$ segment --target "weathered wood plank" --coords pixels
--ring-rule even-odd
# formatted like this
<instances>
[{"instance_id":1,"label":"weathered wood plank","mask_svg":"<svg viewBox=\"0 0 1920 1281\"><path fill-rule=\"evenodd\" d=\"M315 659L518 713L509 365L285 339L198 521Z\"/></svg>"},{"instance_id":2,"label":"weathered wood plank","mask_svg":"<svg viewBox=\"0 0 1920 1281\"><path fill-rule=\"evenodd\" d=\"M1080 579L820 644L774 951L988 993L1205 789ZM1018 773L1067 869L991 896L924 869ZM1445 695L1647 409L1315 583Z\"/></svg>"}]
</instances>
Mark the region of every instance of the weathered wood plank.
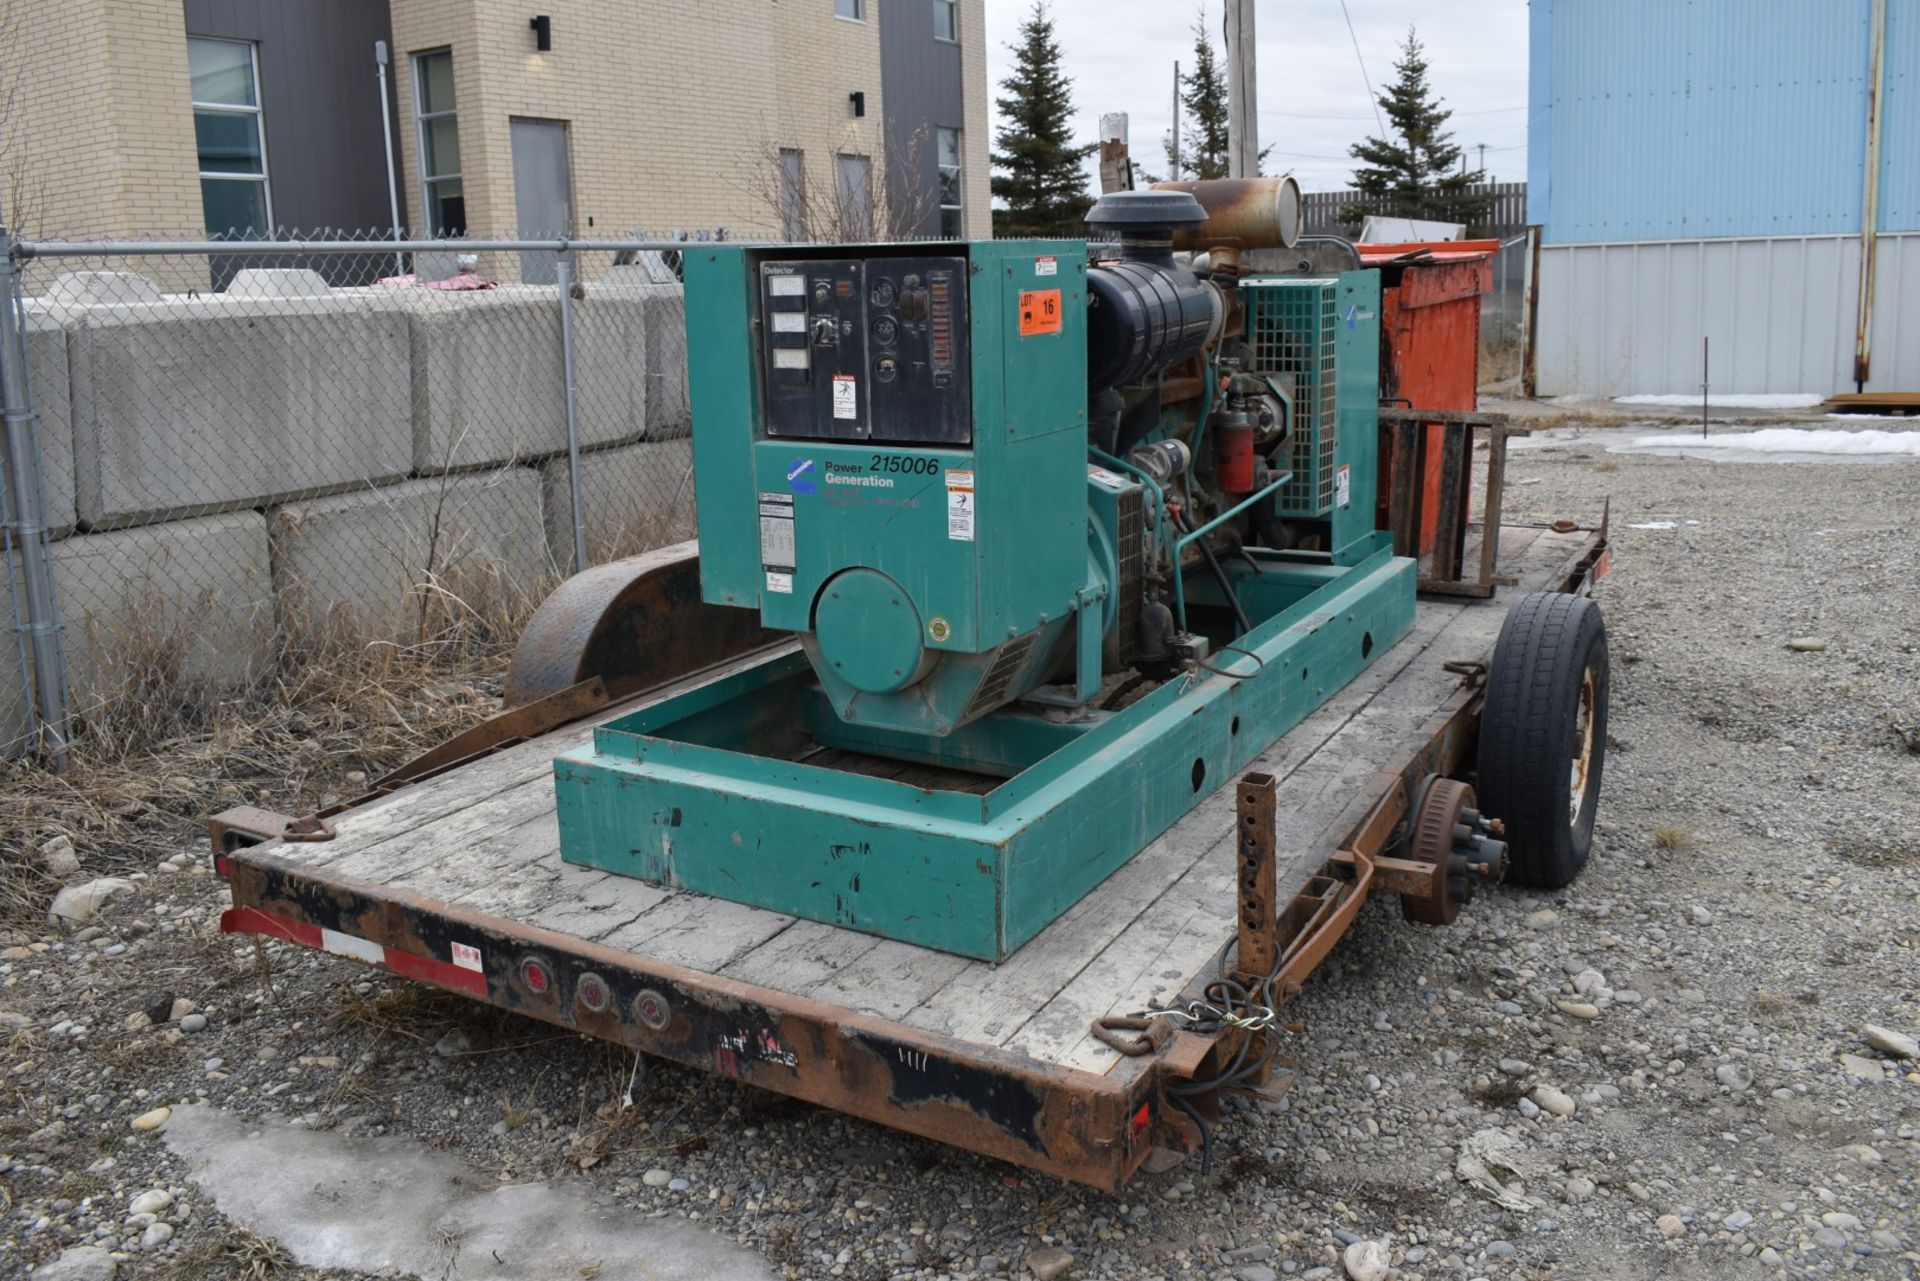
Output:
<instances>
[{"instance_id":1,"label":"weathered wood plank","mask_svg":"<svg viewBox=\"0 0 1920 1281\"><path fill-rule=\"evenodd\" d=\"M1064 1052L1086 1035L1091 1019L1111 1013L1131 1013L1156 993L1170 997L1183 989L1197 972L1193 957L1203 964L1233 932L1235 883L1233 871L1235 789L1223 785L1194 812L1207 820L1197 828L1187 872L1143 908L1134 922L1091 956L1081 971L1066 977L1057 994L1026 1011L1031 1022L1044 1025L1045 1031L1021 1025L1004 1044L1020 1038L1035 1057ZM1308 800L1299 784L1300 771L1325 754L1384 691L1393 688L1444 636L1463 606L1448 602L1420 607L1414 630L1389 653L1263 754L1255 767L1278 778L1281 814L1299 816ZM1298 866L1299 847L1278 843L1279 893L1291 895L1311 869ZM1445 699L1442 691L1428 689L1434 707ZM1094 1070L1110 1067L1113 1052L1102 1047L1107 1057Z\"/></svg>"},{"instance_id":2,"label":"weathered wood plank","mask_svg":"<svg viewBox=\"0 0 1920 1281\"><path fill-rule=\"evenodd\" d=\"M1367 786L1375 774L1449 698L1458 683L1443 667L1457 658L1482 658L1489 651L1507 611L1483 604L1422 604L1422 613L1447 611L1446 625L1404 671L1282 779L1276 825L1276 853L1283 896L1295 891L1314 854L1346 833L1331 831L1358 790ZM1079 1034L1063 1045L1036 1031L1025 1038L1029 1054L1096 1072L1111 1067L1118 1056L1089 1035L1091 1019L1140 1009L1150 996L1170 997L1186 983L1173 984L1167 992L1152 974L1200 975L1234 933L1230 906L1225 924L1185 931L1152 955L1152 969L1140 965L1144 992L1118 990L1102 1008L1098 984L1071 984L1035 1014L1035 1022L1059 1034L1070 1034L1077 1021ZM1234 847L1229 828L1168 898L1204 902L1235 894ZM1510 554L1506 563L1525 585L1557 569L1568 549L1530 544L1526 554ZM1110 961L1103 954L1089 969L1094 973L1126 971L1125 959ZM1126 958L1134 942L1131 932L1109 948Z\"/></svg>"},{"instance_id":3,"label":"weathered wood plank","mask_svg":"<svg viewBox=\"0 0 1920 1281\"><path fill-rule=\"evenodd\" d=\"M601 943L673 964L715 974L794 924L795 917L676 889L639 916L609 933Z\"/></svg>"},{"instance_id":4,"label":"weathered wood plank","mask_svg":"<svg viewBox=\"0 0 1920 1281\"><path fill-rule=\"evenodd\" d=\"M910 1024L967 1038L986 1039L997 1044L1010 1037L1186 873L1233 826L1234 792L1223 785L998 968L977 964L958 973L952 983L905 1016ZM1308 757L1420 654L1460 606L1449 603L1420 607L1412 633L1260 756L1258 767L1282 776Z\"/></svg>"}]
</instances>

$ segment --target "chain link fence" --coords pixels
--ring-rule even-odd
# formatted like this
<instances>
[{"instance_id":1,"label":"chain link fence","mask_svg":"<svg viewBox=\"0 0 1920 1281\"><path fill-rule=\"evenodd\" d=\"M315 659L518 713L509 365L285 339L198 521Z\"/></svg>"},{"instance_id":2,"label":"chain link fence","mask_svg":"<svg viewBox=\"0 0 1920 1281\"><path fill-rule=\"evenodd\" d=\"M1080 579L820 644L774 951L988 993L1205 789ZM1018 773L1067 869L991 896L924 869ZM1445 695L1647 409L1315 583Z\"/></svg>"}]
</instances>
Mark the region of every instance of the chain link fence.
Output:
<instances>
[{"instance_id":1,"label":"chain link fence","mask_svg":"<svg viewBox=\"0 0 1920 1281\"><path fill-rule=\"evenodd\" d=\"M253 692L297 666L352 647L504 651L547 590L574 569L691 537L695 518L679 243L502 240L398 245L367 242L8 244L0 287L11 322L0 334L7 414L4 534L9 643L0 657L0 755L63 755L69 730Z\"/></svg>"},{"instance_id":2,"label":"chain link fence","mask_svg":"<svg viewBox=\"0 0 1920 1281\"><path fill-rule=\"evenodd\" d=\"M1515 395L1522 372L1526 334L1527 277L1531 260L1529 235L1523 234L1503 239L1492 261L1493 290L1481 299L1481 321L1479 382L1482 387L1511 383Z\"/></svg>"}]
</instances>

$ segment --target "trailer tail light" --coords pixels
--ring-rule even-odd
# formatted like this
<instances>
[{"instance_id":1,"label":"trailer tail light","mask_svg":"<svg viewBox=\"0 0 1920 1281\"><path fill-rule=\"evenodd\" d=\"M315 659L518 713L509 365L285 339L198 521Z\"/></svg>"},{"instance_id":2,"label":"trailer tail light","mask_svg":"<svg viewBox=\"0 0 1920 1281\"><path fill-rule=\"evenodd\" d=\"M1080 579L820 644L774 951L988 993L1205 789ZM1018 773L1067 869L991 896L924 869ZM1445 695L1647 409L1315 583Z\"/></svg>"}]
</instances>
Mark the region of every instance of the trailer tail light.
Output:
<instances>
[{"instance_id":1,"label":"trailer tail light","mask_svg":"<svg viewBox=\"0 0 1920 1281\"><path fill-rule=\"evenodd\" d=\"M606 981L596 973L588 972L580 975L575 984L575 999L579 1006L592 1013L603 1013L609 1008L612 998L611 991Z\"/></svg>"},{"instance_id":2,"label":"trailer tail light","mask_svg":"<svg viewBox=\"0 0 1920 1281\"><path fill-rule=\"evenodd\" d=\"M530 993L542 997L551 991L553 984L553 976L549 967L541 960L529 957L522 961L520 967L520 976L523 984Z\"/></svg>"}]
</instances>

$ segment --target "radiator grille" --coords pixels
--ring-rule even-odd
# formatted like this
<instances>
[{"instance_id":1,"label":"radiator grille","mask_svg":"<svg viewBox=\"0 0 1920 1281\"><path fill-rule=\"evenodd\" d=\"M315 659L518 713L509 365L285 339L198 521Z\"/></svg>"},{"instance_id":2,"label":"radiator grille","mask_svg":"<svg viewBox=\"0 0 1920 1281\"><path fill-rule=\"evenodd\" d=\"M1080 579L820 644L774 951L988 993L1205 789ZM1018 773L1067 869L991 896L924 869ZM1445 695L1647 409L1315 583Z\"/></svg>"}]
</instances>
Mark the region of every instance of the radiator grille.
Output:
<instances>
[{"instance_id":1,"label":"radiator grille","mask_svg":"<svg viewBox=\"0 0 1920 1281\"><path fill-rule=\"evenodd\" d=\"M1289 448L1289 467L1294 476L1278 493L1278 511L1289 516L1322 517L1333 511L1336 432L1335 351L1337 332L1337 282L1329 279L1250 280L1240 286L1247 301L1248 327L1255 372L1291 374L1295 397L1295 422Z\"/></svg>"},{"instance_id":2,"label":"radiator grille","mask_svg":"<svg viewBox=\"0 0 1920 1281\"><path fill-rule=\"evenodd\" d=\"M961 716L962 721L994 709L1007 702L1010 683L1022 667L1040 633L1035 630L1010 641L1001 649L974 696Z\"/></svg>"},{"instance_id":3,"label":"radiator grille","mask_svg":"<svg viewBox=\"0 0 1920 1281\"><path fill-rule=\"evenodd\" d=\"M1118 567L1116 637L1121 668L1131 666L1139 645L1140 613L1145 584L1145 500L1143 487L1135 485L1122 490L1117 501Z\"/></svg>"}]
</instances>

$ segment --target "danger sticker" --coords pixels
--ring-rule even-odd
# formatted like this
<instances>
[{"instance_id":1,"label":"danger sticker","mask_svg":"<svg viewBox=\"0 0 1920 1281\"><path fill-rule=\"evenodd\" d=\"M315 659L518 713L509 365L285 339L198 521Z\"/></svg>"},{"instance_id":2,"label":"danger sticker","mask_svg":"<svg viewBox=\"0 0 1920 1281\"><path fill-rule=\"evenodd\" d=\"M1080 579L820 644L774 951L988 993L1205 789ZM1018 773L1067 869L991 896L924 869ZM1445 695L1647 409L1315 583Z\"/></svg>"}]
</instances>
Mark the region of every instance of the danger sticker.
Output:
<instances>
[{"instance_id":1,"label":"danger sticker","mask_svg":"<svg viewBox=\"0 0 1920 1281\"><path fill-rule=\"evenodd\" d=\"M453 964L458 967L477 972L483 971L483 958L479 948L455 941L451 943L451 955Z\"/></svg>"},{"instance_id":2,"label":"danger sticker","mask_svg":"<svg viewBox=\"0 0 1920 1281\"><path fill-rule=\"evenodd\" d=\"M947 491L948 515L948 539L958 541L974 541L975 527L974 493L972 489L951 489Z\"/></svg>"},{"instance_id":3,"label":"danger sticker","mask_svg":"<svg viewBox=\"0 0 1920 1281\"><path fill-rule=\"evenodd\" d=\"M1057 257L1050 255L1037 257L1035 261L1035 274L1039 276L1055 276L1058 272L1058 262Z\"/></svg>"},{"instance_id":4,"label":"danger sticker","mask_svg":"<svg viewBox=\"0 0 1920 1281\"><path fill-rule=\"evenodd\" d=\"M1062 291L1058 289L1021 292L1019 301L1020 319L1019 333L1023 337L1061 332L1063 323Z\"/></svg>"},{"instance_id":5,"label":"danger sticker","mask_svg":"<svg viewBox=\"0 0 1920 1281\"><path fill-rule=\"evenodd\" d=\"M1351 470L1349 465L1344 465L1337 469L1335 480L1335 507L1345 508L1350 505L1351 497Z\"/></svg>"},{"instance_id":6,"label":"danger sticker","mask_svg":"<svg viewBox=\"0 0 1920 1281\"><path fill-rule=\"evenodd\" d=\"M854 375L842 374L833 376L832 387L833 418L850 420L857 418L857 380Z\"/></svg>"}]
</instances>

